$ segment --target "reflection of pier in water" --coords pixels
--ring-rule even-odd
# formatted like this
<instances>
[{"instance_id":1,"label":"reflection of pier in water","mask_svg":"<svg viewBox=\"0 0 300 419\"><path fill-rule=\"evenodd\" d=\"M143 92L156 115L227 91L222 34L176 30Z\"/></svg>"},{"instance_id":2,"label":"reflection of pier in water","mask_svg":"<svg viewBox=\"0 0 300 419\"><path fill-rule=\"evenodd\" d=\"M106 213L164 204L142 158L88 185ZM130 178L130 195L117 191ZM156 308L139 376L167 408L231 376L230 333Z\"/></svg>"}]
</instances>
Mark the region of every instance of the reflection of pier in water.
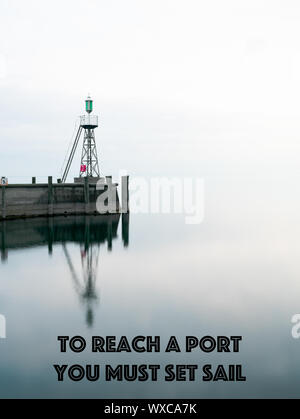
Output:
<instances>
[{"instance_id":1,"label":"reflection of pier in water","mask_svg":"<svg viewBox=\"0 0 300 419\"><path fill-rule=\"evenodd\" d=\"M27 248L41 246L48 246L48 251L51 256L54 245L61 244L71 275L74 287L81 301L87 308L86 320L89 327L93 324L93 304L98 301L98 297L96 287L98 265L100 248L101 244L107 243L107 249L111 252L113 240L118 239L119 214L96 216L84 216L43 218L3 221L0 224L1 250L1 259L4 263L8 257L8 252L17 249ZM68 243L78 243L80 247L80 255L82 271L80 275L76 270L67 246ZM129 243L129 214L122 214L122 239L124 247L127 247Z\"/></svg>"}]
</instances>

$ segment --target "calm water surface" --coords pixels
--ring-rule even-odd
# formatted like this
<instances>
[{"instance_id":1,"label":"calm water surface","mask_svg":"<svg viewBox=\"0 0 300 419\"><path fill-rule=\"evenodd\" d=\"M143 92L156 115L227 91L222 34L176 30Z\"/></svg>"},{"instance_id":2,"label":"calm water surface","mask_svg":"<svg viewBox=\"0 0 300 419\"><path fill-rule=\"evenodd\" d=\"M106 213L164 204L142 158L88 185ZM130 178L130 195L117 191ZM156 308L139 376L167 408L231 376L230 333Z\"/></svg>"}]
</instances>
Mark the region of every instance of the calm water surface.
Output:
<instances>
[{"instance_id":1,"label":"calm water surface","mask_svg":"<svg viewBox=\"0 0 300 419\"><path fill-rule=\"evenodd\" d=\"M1 250L0 279L0 312L7 317L7 339L0 339L0 397L120 397L146 398L151 397L300 397L300 341L291 337L291 315L300 312L299 204L294 187L287 182L238 182L229 180L221 182L212 180L206 184L206 213L204 222L196 226L186 225L182 215L142 215L95 217L64 217L10 221L0 224ZM166 382L161 378L156 382L104 382L70 381L58 382L53 366L55 364L131 364L148 363L165 365L170 363L185 364L198 364L200 369L205 364L242 364L247 382L202 382L200 378L193 382ZM89 341L92 335L114 336L160 335L163 347L171 335L175 335L182 344L186 335L202 336L207 335L243 335L239 353L205 354L198 349L191 353L166 354L106 353L93 355L88 349L81 354L59 352L57 335L82 335Z\"/></svg>"}]
</instances>

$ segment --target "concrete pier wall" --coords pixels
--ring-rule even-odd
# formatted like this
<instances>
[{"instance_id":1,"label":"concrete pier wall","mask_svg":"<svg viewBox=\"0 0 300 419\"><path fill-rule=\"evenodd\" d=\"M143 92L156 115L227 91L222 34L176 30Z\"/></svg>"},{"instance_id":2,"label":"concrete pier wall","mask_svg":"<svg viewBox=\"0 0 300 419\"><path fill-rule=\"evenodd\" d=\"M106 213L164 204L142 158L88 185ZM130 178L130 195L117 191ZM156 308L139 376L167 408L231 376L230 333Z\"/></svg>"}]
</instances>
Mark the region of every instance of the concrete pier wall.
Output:
<instances>
[{"instance_id":1,"label":"concrete pier wall","mask_svg":"<svg viewBox=\"0 0 300 419\"><path fill-rule=\"evenodd\" d=\"M80 183L52 183L52 178L49 176L48 183L40 184L35 183L31 184L13 184L0 187L0 220L14 218L42 216L63 215L90 214L97 214L96 202L98 197L107 190L108 186L104 185L102 190L96 190L96 183L91 183L87 181ZM118 193L116 205L117 212L121 212ZM113 184L116 189L118 184Z\"/></svg>"}]
</instances>

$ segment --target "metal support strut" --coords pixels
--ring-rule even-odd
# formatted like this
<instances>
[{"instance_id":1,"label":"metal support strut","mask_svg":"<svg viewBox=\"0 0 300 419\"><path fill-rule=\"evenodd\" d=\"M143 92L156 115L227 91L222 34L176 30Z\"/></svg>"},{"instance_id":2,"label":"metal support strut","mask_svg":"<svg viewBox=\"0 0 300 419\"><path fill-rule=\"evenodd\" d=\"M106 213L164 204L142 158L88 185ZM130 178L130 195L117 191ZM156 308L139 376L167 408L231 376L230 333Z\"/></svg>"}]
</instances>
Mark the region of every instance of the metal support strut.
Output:
<instances>
[{"instance_id":1,"label":"metal support strut","mask_svg":"<svg viewBox=\"0 0 300 419\"><path fill-rule=\"evenodd\" d=\"M74 157L74 155L76 151L81 134L82 130L82 126L81 125L78 129L73 145L67 162L66 167L63 174L62 179L62 183L65 183L67 177Z\"/></svg>"}]
</instances>

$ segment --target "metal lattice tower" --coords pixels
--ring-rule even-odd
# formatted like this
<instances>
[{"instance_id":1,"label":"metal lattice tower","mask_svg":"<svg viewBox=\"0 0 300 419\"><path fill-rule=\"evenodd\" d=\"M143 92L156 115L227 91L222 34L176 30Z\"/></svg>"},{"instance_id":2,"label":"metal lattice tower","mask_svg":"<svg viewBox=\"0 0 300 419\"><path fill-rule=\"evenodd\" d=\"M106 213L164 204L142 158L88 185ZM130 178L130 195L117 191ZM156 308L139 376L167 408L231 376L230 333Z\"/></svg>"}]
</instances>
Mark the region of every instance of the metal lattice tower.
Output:
<instances>
[{"instance_id":1,"label":"metal lattice tower","mask_svg":"<svg viewBox=\"0 0 300 419\"><path fill-rule=\"evenodd\" d=\"M100 173L97 152L95 137L94 129L98 127L98 116L90 114L93 110L93 102L89 96L86 101L86 109L87 115L81 116L80 127L84 129L84 136L82 152L81 161L80 172L79 176L81 177L85 176L90 177L100 177Z\"/></svg>"},{"instance_id":2,"label":"metal lattice tower","mask_svg":"<svg viewBox=\"0 0 300 419\"><path fill-rule=\"evenodd\" d=\"M71 150L61 179L62 183L65 183L78 145L82 131L84 130L84 136L81 160L80 170L79 177L95 177L99 178L100 174L95 137L94 129L98 127L98 116L91 114L93 110L93 102L89 96L86 101L86 110L87 114L80 117L80 124Z\"/></svg>"}]
</instances>

